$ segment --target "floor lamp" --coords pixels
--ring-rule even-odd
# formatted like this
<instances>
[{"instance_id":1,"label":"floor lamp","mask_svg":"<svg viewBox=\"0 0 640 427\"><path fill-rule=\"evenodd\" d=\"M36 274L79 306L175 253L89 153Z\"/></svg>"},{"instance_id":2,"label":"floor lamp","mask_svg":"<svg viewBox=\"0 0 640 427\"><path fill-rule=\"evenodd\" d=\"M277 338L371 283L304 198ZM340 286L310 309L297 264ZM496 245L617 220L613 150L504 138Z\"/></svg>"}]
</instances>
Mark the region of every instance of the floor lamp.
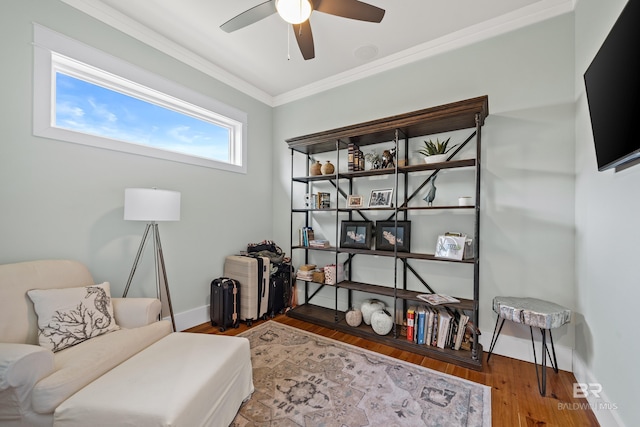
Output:
<instances>
[{"instance_id":1,"label":"floor lamp","mask_svg":"<svg viewBox=\"0 0 640 427\"><path fill-rule=\"evenodd\" d=\"M180 221L180 192L150 188L125 188L124 220L141 221L146 221L147 224L122 297L126 297L147 239L151 234L154 245L154 254L156 278L156 289L158 299L162 301L161 284L161 278L164 283L165 291L173 329L176 332L175 320L172 306L162 248L157 221Z\"/></svg>"}]
</instances>

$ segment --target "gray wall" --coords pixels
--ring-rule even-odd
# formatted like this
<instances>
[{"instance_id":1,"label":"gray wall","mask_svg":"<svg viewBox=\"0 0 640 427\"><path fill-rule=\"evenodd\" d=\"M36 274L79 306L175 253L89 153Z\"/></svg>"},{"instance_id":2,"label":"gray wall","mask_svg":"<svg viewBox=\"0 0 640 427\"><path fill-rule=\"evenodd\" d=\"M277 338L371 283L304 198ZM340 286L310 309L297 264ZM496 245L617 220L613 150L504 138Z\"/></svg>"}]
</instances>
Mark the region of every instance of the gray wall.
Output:
<instances>
[{"instance_id":1,"label":"gray wall","mask_svg":"<svg viewBox=\"0 0 640 427\"><path fill-rule=\"evenodd\" d=\"M637 243L640 239L640 229L638 225L640 174L640 165L617 173L612 171L598 172L586 98L582 76L627 2L623 0L602 1L594 0L580 0L575 11L576 23L576 61L575 65L576 111L576 266L577 277L576 298L578 315L576 321L576 364L574 371L579 382L596 382L602 384L602 399L590 398L598 414L607 414L606 407L615 406L610 413L611 423L630 426L640 425L637 385L640 381L640 372L637 368L637 358L640 348L636 335L637 302L640 298Z\"/></svg>"},{"instance_id":2,"label":"gray wall","mask_svg":"<svg viewBox=\"0 0 640 427\"><path fill-rule=\"evenodd\" d=\"M87 263L96 281L111 281L114 296L122 294L145 224L123 221L124 188L129 187L156 187L180 191L182 195L182 221L159 224L175 312L186 314L192 309L198 324L207 320L200 311L208 304L210 280L221 275L224 256L242 249L250 242L270 238L272 229L270 184L272 171L271 154L272 112L271 108L101 23L58 1L30 0L2 2L0 49L4 57L0 85L4 100L0 120L2 131L0 142L0 198L2 202L0 228L0 263L47 258L74 258ZM32 22L36 22L248 113L248 173L244 175L35 137L32 133L32 93L33 35ZM155 295L152 258L145 257L136 275L129 295ZM186 317L183 327L194 326Z\"/></svg>"}]
</instances>

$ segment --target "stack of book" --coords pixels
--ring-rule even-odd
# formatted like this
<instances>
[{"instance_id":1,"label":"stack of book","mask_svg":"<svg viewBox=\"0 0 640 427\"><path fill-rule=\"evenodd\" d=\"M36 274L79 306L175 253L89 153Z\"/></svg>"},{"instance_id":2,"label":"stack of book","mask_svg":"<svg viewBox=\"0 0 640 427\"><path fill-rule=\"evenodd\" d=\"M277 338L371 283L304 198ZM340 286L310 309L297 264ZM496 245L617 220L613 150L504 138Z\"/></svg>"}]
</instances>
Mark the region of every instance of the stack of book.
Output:
<instances>
[{"instance_id":1,"label":"stack of book","mask_svg":"<svg viewBox=\"0 0 640 427\"><path fill-rule=\"evenodd\" d=\"M307 264L300 266L296 274L296 278L300 280L307 281L312 281L313 279L313 275L316 270L316 265L310 264Z\"/></svg>"},{"instance_id":2,"label":"stack of book","mask_svg":"<svg viewBox=\"0 0 640 427\"><path fill-rule=\"evenodd\" d=\"M469 314L462 310L445 306L420 305L409 307L406 314L407 336L407 340L411 341L417 344L426 345L444 349L447 348L457 350L470 348L471 335L473 327L469 321L470 317Z\"/></svg>"},{"instance_id":3,"label":"stack of book","mask_svg":"<svg viewBox=\"0 0 640 427\"><path fill-rule=\"evenodd\" d=\"M314 248L329 248L330 244L328 240L322 239L315 239L309 241L309 245L307 246Z\"/></svg>"},{"instance_id":4,"label":"stack of book","mask_svg":"<svg viewBox=\"0 0 640 427\"><path fill-rule=\"evenodd\" d=\"M330 193L326 192L319 192L318 195L318 205L317 205L319 209L330 209L331 205L330 204Z\"/></svg>"},{"instance_id":5,"label":"stack of book","mask_svg":"<svg viewBox=\"0 0 640 427\"><path fill-rule=\"evenodd\" d=\"M315 240L315 236L314 231L312 227L304 227L299 230L299 246L303 246L307 247L310 246L310 242L314 240Z\"/></svg>"},{"instance_id":6,"label":"stack of book","mask_svg":"<svg viewBox=\"0 0 640 427\"><path fill-rule=\"evenodd\" d=\"M364 157L363 153L356 144L350 142L348 145L348 171L352 172L355 171L364 171Z\"/></svg>"}]
</instances>

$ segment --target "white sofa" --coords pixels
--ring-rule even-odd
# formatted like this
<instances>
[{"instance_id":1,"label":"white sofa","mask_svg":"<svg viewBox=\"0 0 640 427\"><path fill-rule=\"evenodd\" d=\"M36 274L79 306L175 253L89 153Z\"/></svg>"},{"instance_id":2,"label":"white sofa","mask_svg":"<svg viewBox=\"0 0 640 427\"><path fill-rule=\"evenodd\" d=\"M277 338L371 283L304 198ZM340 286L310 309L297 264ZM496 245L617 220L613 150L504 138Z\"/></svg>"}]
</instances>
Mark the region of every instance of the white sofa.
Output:
<instances>
[{"instance_id":1,"label":"white sofa","mask_svg":"<svg viewBox=\"0 0 640 427\"><path fill-rule=\"evenodd\" d=\"M59 405L80 390L120 364L171 333L171 324L167 321L157 321L161 306L160 301L154 298L112 298L114 316L120 329L88 340L55 353L48 349L39 346L37 317L27 291L33 289L56 289L88 286L94 284L93 278L86 267L80 262L68 260L44 260L0 265L0 426L52 426L54 412Z\"/></svg>"}]
</instances>

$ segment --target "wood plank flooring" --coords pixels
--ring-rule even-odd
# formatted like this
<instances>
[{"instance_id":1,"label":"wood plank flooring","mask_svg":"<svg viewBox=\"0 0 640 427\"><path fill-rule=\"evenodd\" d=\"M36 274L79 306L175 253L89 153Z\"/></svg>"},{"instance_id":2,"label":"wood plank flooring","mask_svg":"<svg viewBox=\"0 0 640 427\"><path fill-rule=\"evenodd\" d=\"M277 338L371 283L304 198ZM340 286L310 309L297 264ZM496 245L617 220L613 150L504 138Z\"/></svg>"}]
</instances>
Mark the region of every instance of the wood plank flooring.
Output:
<instances>
[{"instance_id":1,"label":"wood plank flooring","mask_svg":"<svg viewBox=\"0 0 640 427\"><path fill-rule=\"evenodd\" d=\"M534 364L494 354L489 364L485 361L482 372L460 367L449 363L439 361L323 327L291 318L285 315L278 315L273 320L281 323L344 342L435 370L487 385L492 388L492 426L497 427L539 427L543 426L554 427L583 427L600 426L591 409L572 409L587 404L586 399L573 399L573 383L577 382L572 372L560 371L557 375L551 368L547 368L547 392L545 398L539 395ZM220 330L207 323L187 330L187 332L214 334L220 334ZM248 329L242 322L238 329L232 328L222 333L226 335L235 335Z\"/></svg>"}]
</instances>

